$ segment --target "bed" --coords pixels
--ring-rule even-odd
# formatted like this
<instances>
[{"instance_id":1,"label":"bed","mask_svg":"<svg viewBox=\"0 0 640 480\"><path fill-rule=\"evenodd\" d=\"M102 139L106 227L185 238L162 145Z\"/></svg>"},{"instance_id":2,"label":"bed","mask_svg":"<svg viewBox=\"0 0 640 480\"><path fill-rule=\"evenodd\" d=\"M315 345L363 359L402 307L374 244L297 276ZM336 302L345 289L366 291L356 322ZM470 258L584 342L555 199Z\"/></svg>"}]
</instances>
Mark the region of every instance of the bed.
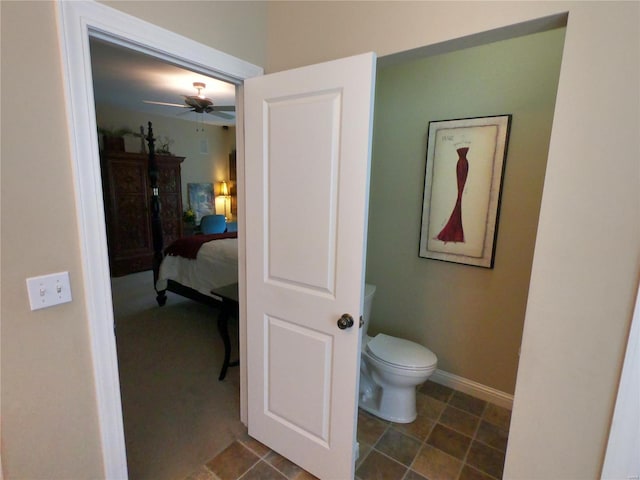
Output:
<instances>
[{"instance_id":1,"label":"bed","mask_svg":"<svg viewBox=\"0 0 640 480\"><path fill-rule=\"evenodd\" d=\"M238 365L238 361L230 362L231 348L227 323L233 309L237 317L238 247L237 231L206 235L202 234L180 238L164 248L164 244L160 211L161 202L158 182L159 174L156 161L152 125L149 121L147 138L149 155L148 171L151 190L151 229L154 254L153 263L154 287L157 295L156 299L160 307L164 306L167 300L166 292L168 291L208 305L218 307L218 329L224 345L224 357L222 366L218 379L224 380L228 367ZM213 295L211 290L224 291L220 296ZM233 290L236 294L228 295Z\"/></svg>"},{"instance_id":2,"label":"bed","mask_svg":"<svg viewBox=\"0 0 640 480\"><path fill-rule=\"evenodd\" d=\"M221 299L211 294L210 290L238 282L238 265L237 232L208 235L195 235L178 239L165 249L160 209L161 201L160 195L162 189L158 186L159 173L156 159L152 123L148 122L147 140L149 153L148 172L151 191L151 227L153 247L153 263L154 287L157 294L156 299L159 305L164 306L167 300L166 292L169 291L206 304L221 307Z\"/></svg>"},{"instance_id":3,"label":"bed","mask_svg":"<svg viewBox=\"0 0 640 480\"><path fill-rule=\"evenodd\" d=\"M166 290L203 303L218 305L219 300L211 294L212 290L238 282L238 247L237 232L205 235L196 235L179 239L174 242L165 249L163 258L154 274L155 287L157 294L156 299L161 307L166 303Z\"/></svg>"}]
</instances>

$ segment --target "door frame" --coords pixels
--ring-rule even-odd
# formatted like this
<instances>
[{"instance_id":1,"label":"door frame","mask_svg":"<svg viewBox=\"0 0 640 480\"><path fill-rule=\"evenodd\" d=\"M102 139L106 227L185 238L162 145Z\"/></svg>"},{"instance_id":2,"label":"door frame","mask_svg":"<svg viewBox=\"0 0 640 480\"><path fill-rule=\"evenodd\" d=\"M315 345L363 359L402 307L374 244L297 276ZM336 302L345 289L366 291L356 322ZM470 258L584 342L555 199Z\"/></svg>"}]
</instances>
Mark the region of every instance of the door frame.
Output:
<instances>
[{"instance_id":1,"label":"door frame","mask_svg":"<svg viewBox=\"0 0 640 480\"><path fill-rule=\"evenodd\" d=\"M90 37L98 38L236 85L238 182L239 231L244 231L244 188L243 81L248 78L264 74L262 68L152 24L101 4L88 1L60 1L56 3L68 127L83 278L82 282L89 330L103 463L105 478L128 478L116 346L113 326L114 322L105 224L89 42ZM241 419L246 424L246 362L241 361ZM239 267L240 285L244 287L245 265L244 237L239 235ZM240 357L245 358L244 313L247 307L240 301Z\"/></svg>"}]
</instances>

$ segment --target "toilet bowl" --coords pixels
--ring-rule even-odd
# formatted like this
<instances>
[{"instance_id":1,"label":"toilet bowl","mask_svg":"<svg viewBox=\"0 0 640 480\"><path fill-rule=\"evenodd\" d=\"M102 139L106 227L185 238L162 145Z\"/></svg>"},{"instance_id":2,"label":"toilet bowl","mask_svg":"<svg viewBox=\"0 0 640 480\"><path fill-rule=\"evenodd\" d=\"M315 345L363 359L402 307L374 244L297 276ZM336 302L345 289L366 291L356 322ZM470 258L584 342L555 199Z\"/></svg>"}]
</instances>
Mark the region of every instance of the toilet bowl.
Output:
<instances>
[{"instance_id":1,"label":"toilet bowl","mask_svg":"<svg viewBox=\"0 0 640 480\"><path fill-rule=\"evenodd\" d=\"M411 341L383 334L371 337L367 335L372 303L376 288L374 285L366 284L365 289L361 351L360 383L359 390L359 406L364 410L383 419L399 423L409 423L416 419L416 387L425 382L437 367L437 357L428 348Z\"/></svg>"}]
</instances>

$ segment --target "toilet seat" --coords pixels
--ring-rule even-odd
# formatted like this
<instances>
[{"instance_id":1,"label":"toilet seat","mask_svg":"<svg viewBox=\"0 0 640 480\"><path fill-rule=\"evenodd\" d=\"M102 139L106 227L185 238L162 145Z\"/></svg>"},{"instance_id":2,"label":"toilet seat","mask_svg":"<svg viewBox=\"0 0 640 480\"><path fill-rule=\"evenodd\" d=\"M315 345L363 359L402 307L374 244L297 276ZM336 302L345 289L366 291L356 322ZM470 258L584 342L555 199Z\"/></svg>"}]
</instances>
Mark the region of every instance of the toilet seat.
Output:
<instances>
[{"instance_id":1,"label":"toilet seat","mask_svg":"<svg viewBox=\"0 0 640 480\"><path fill-rule=\"evenodd\" d=\"M430 350L423 346L414 342L408 340L390 336L383 334L378 334L367 342L366 347L367 353L379 361L385 364L399 369L410 370L424 370L432 368L437 364L437 357Z\"/></svg>"}]
</instances>

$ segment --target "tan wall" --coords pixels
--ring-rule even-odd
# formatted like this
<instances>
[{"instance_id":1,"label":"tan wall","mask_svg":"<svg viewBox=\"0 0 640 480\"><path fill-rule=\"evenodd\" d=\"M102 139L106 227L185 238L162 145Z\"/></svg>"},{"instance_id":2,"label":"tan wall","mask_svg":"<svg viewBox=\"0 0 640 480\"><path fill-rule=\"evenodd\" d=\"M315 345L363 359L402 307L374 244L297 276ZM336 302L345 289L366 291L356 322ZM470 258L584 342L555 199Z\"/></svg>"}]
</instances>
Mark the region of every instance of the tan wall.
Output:
<instances>
[{"instance_id":1,"label":"tan wall","mask_svg":"<svg viewBox=\"0 0 640 480\"><path fill-rule=\"evenodd\" d=\"M638 145L634 140L640 127L638 116L638 3L377 2L369 4L332 2L302 3L270 6L268 51L270 71L369 50L384 54L447 40L567 10L569 19L534 260L505 476L509 478L596 478L599 472L639 273ZM53 2L4 2L0 2L2 46L1 240L2 458L6 478L102 478L102 469L78 245L78 236ZM264 3L195 3L187 13L184 2L113 2L114 6L259 65L265 65ZM61 270L70 271L74 302L38 312L29 312L24 278ZM218 18L231 28L211 28L211 22ZM31 92L27 104L37 107L25 108L25 92Z\"/></svg>"},{"instance_id":2,"label":"tan wall","mask_svg":"<svg viewBox=\"0 0 640 480\"><path fill-rule=\"evenodd\" d=\"M2 457L6 478L81 478L100 477L102 468L87 320L85 314L71 166L66 127L65 108L53 4L1 2L2 50L1 61L2 103L1 184L2 231L1 272L2 301L1 305ZM74 302L43 310L30 312L25 282L26 277L69 270ZM27 97L38 108L26 108L23 100ZM37 29L25 27L38 24Z\"/></svg>"},{"instance_id":3,"label":"tan wall","mask_svg":"<svg viewBox=\"0 0 640 480\"><path fill-rule=\"evenodd\" d=\"M78 231L56 21L55 3L51 2L21 2L1 1L0 5L1 25L1 116L1 222L1 370L2 464L6 479L97 479L104 477L97 419L97 410L82 279ZM264 63L265 4L239 2L168 2L148 3L114 2L114 6L168 27L185 35L259 65ZM30 312L25 284L26 277L69 270L73 299L72 303L34 312Z\"/></svg>"},{"instance_id":4,"label":"tan wall","mask_svg":"<svg viewBox=\"0 0 640 480\"><path fill-rule=\"evenodd\" d=\"M270 2L269 9L267 71L274 71L373 50L382 55L439 43L568 11L568 24L536 242L516 387L514 410L504 478L573 479L598 478L600 470L639 276L640 244L640 214L638 164L640 146L634 140L639 130L639 3L629 2Z\"/></svg>"},{"instance_id":5,"label":"tan wall","mask_svg":"<svg viewBox=\"0 0 640 480\"><path fill-rule=\"evenodd\" d=\"M170 146L170 151L177 156L186 157L181 166L182 192L182 202L185 210L188 204L187 183L214 183L224 181L229 181L229 153L235 149L235 127L230 127L225 130L220 126L203 124L173 119L169 117L136 112L112 106L98 105L96 109L96 116L99 127L114 128L128 127L135 131L139 131L139 126L143 125L146 131L148 121L152 122L154 134L157 139L163 139L167 137L173 141ZM128 135L125 139L125 151L140 152L140 138ZM201 153L201 141L205 141L207 146L207 153ZM204 129L203 133L198 129Z\"/></svg>"},{"instance_id":6,"label":"tan wall","mask_svg":"<svg viewBox=\"0 0 640 480\"><path fill-rule=\"evenodd\" d=\"M267 6L266 2L260 0L252 1L226 1L176 0L170 1L110 0L99 2L111 7L187 37L259 66L264 66L266 55L266 24L265 19Z\"/></svg>"},{"instance_id":7,"label":"tan wall","mask_svg":"<svg viewBox=\"0 0 640 480\"><path fill-rule=\"evenodd\" d=\"M378 285L373 311L371 329L404 337L428 346L438 356L438 368L510 394L514 392L533 254L565 29L550 31L427 58L378 70L373 142L367 270L366 281ZM418 253L423 199L427 126L429 121L490 115L513 114L504 178L494 270L419 258Z\"/></svg>"}]
</instances>

